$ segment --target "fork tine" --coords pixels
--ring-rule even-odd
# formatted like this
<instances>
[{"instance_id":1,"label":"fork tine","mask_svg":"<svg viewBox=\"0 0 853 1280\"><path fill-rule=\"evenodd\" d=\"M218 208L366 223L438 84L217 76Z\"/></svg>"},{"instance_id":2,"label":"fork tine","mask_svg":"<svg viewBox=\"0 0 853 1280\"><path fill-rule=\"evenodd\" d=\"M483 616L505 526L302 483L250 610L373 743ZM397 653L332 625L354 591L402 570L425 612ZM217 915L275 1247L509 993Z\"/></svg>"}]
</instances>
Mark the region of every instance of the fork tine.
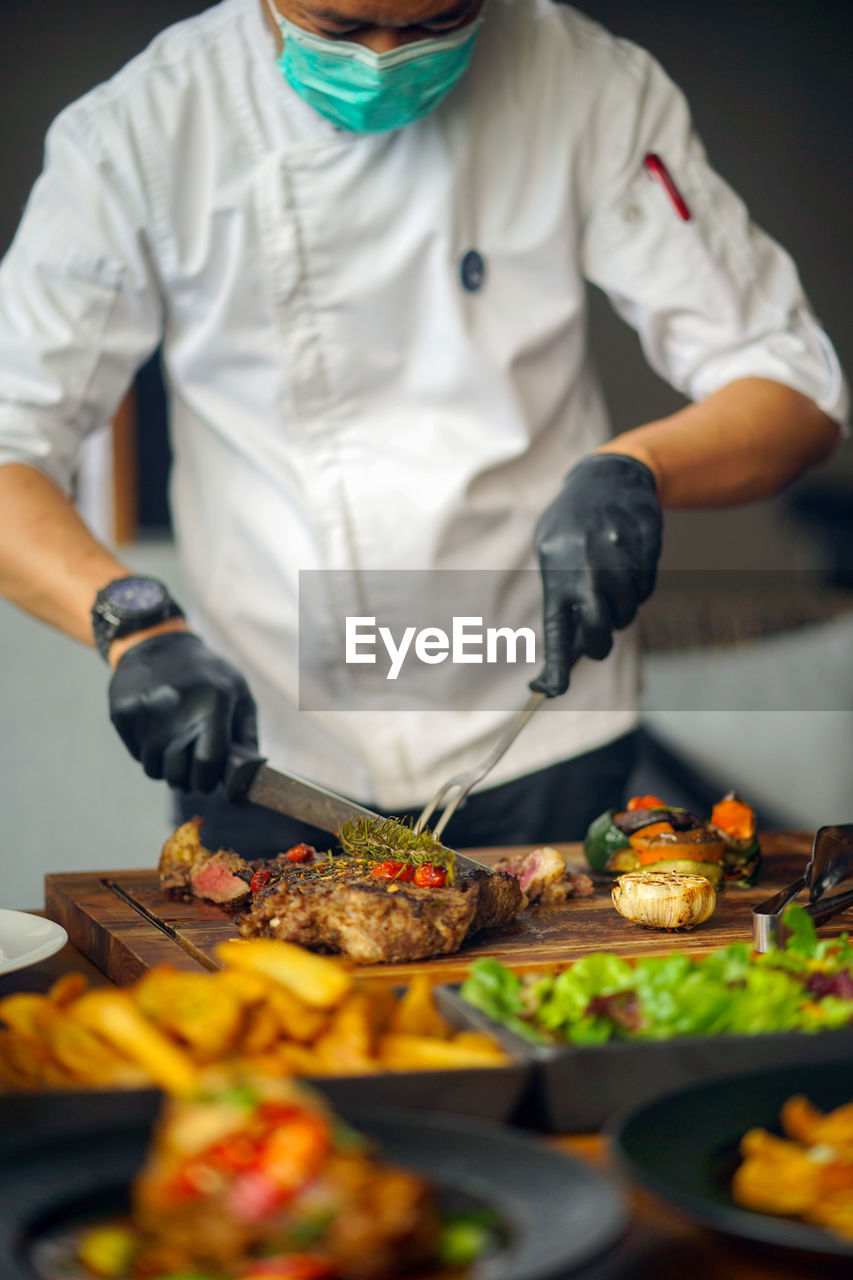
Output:
<instances>
[{"instance_id":1,"label":"fork tine","mask_svg":"<svg viewBox=\"0 0 853 1280\"><path fill-rule=\"evenodd\" d=\"M415 832L418 833L425 827L440 802L444 788L442 788L427 804L422 811L415 825Z\"/></svg>"},{"instance_id":2,"label":"fork tine","mask_svg":"<svg viewBox=\"0 0 853 1280\"><path fill-rule=\"evenodd\" d=\"M457 775L446 780L434 794L422 811L415 826L415 831L420 832L428 822L434 812L441 807L447 794L454 786L458 785L459 776Z\"/></svg>"},{"instance_id":3,"label":"fork tine","mask_svg":"<svg viewBox=\"0 0 853 1280\"><path fill-rule=\"evenodd\" d=\"M432 831L437 840L455 811L464 801L471 789L486 776L505 753L520 731L545 699L545 694L533 692L511 722L500 739L483 761L469 770L460 772L445 781L422 811L415 827L416 832L420 832L452 787L460 787L459 792L451 804L446 805L441 818Z\"/></svg>"},{"instance_id":4,"label":"fork tine","mask_svg":"<svg viewBox=\"0 0 853 1280\"><path fill-rule=\"evenodd\" d=\"M446 805L442 814L438 821L433 828L433 835L435 839L439 840L444 829L451 818L461 803L465 800L470 789L474 785L473 781L465 786L461 786L456 796L450 803Z\"/></svg>"}]
</instances>

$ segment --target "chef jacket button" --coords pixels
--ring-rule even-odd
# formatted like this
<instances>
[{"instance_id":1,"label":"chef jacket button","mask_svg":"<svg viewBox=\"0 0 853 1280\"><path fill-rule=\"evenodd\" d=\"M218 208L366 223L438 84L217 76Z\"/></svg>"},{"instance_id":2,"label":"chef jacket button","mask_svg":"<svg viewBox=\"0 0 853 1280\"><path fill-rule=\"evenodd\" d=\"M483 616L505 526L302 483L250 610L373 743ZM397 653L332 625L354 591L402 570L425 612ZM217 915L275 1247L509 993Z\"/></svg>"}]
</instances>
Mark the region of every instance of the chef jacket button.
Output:
<instances>
[{"instance_id":1,"label":"chef jacket button","mask_svg":"<svg viewBox=\"0 0 853 1280\"><path fill-rule=\"evenodd\" d=\"M469 292L476 292L481 288L485 277L485 261L478 251L471 249L465 253L460 262L460 277L463 287Z\"/></svg>"}]
</instances>

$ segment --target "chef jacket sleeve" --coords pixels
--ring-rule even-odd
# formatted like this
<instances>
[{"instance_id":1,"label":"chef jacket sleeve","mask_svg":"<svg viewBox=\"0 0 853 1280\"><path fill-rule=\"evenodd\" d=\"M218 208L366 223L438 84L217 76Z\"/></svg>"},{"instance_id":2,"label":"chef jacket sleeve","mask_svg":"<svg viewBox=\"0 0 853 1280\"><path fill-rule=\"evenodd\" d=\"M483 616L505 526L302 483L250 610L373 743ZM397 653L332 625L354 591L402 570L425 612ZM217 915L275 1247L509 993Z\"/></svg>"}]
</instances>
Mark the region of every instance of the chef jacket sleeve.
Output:
<instances>
[{"instance_id":1,"label":"chef jacket sleeve","mask_svg":"<svg viewBox=\"0 0 853 1280\"><path fill-rule=\"evenodd\" d=\"M130 161L121 166L102 143L79 104L58 117L47 135L44 170L34 187L15 238L0 267L0 463L23 462L39 468L68 490L81 438L110 421L136 370L157 346L161 328L161 308L149 240L145 232L144 186Z\"/></svg>"},{"instance_id":2,"label":"chef jacket sleeve","mask_svg":"<svg viewBox=\"0 0 853 1280\"><path fill-rule=\"evenodd\" d=\"M699 400L734 379L755 375L799 389L838 422L845 423L849 405L847 388L835 351L812 312L789 254L752 222L745 204L711 167L693 128L685 99L650 55L628 42L617 41L615 58L588 130L588 162L581 253L584 276L604 290L618 313L637 330L646 356L653 368L690 399ZM644 163L649 156L660 158L687 207L689 219L680 215L675 197Z\"/></svg>"}]
</instances>

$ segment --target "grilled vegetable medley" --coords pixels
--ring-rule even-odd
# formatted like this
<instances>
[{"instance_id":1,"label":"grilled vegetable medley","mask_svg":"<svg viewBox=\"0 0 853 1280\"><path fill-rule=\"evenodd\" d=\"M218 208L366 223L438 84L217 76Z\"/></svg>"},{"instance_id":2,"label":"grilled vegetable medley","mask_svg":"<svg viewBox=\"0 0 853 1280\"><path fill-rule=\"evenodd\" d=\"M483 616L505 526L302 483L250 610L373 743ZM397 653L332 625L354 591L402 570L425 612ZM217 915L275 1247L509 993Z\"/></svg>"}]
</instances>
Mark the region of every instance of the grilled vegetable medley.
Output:
<instances>
[{"instance_id":1,"label":"grilled vegetable medley","mask_svg":"<svg viewBox=\"0 0 853 1280\"><path fill-rule=\"evenodd\" d=\"M755 811L732 791L713 807L710 819L706 821L686 809L668 805L657 796L633 796L622 813L610 808L589 826L584 843L584 854L593 868L618 874L646 869L666 873L703 875L718 889L724 882L748 887L756 881L761 861Z\"/></svg>"}]
</instances>

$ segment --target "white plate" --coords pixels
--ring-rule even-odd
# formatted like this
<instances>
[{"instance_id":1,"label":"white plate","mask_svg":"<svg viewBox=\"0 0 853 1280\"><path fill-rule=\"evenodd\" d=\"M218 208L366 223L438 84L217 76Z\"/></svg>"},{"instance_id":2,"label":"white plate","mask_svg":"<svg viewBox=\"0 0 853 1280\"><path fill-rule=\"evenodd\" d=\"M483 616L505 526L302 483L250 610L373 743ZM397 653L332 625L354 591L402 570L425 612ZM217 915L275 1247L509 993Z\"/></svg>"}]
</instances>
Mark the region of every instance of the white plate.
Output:
<instances>
[{"instance_id":1,"label":"white plate","mask_svg":"<svg viewBox=\"0 0 853 1280\"><path fill-rule=\"evenodd\" d=\"M0 975L32 965L56 953L67 941L67 932L53 921L29 913L0 908Z\"/></svg>"}]
</instances>

